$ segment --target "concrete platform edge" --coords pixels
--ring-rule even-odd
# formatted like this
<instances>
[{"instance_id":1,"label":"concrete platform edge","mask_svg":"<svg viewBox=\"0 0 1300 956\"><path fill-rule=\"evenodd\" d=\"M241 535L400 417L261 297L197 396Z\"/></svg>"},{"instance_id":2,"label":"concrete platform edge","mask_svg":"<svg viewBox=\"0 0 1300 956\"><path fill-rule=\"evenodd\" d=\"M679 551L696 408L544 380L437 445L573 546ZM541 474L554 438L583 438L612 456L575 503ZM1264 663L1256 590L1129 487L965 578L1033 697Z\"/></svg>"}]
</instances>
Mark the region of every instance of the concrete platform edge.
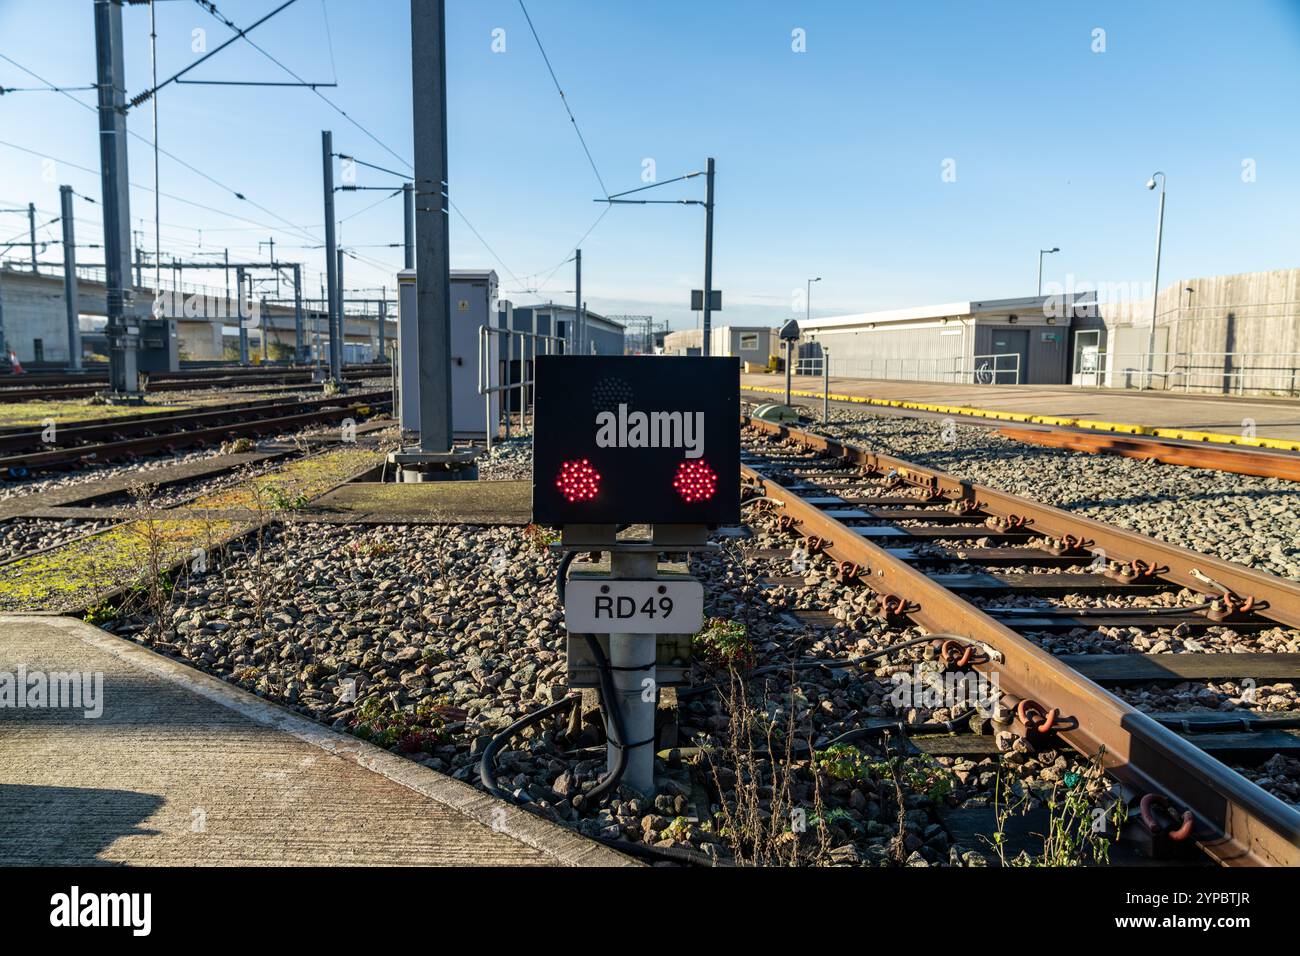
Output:
<instances>
[{"instance_id":1,"label":"concrete platform edge","mask_svg":"<svg viewBox=\"0 0 1300 956\"><path fill-rule=\"evenodd\" d=\"M303 742L354 763L455 810L477 822L554 858L558 866L640 866L639 862L580 835L481 792L464 783L351 736L336 731L197 670L74 618L32 614L0 614L0 624L15 624L30 619L58 629L163 680L183 688L258 723L282 731Z\"/></svg>"}]
</instances>

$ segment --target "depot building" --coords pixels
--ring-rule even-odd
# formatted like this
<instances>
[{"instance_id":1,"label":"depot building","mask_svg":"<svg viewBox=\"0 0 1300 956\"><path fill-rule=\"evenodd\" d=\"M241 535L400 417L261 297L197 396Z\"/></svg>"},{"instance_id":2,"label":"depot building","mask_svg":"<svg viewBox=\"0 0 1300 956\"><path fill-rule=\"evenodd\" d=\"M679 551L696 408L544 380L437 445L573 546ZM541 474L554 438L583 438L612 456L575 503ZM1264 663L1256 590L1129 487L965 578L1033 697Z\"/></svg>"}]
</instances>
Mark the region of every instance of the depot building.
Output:
<instances>
[{"instance_id":1,"label":"depot building","mask_svg":"<svg viewBox=\"0 0 1300 956\"><path fill-rule=\"evenodd\" d=\"M848 377L939 382L997 384L1058 384L1070 382L1072 330L1102 324L1095 315L1094 297L1089 293L1069 297L1045 296L950 303L800 321L799 370L820 376L820 359L825 352L829 357L831 375Z\"/></svg>"}]
</instances>

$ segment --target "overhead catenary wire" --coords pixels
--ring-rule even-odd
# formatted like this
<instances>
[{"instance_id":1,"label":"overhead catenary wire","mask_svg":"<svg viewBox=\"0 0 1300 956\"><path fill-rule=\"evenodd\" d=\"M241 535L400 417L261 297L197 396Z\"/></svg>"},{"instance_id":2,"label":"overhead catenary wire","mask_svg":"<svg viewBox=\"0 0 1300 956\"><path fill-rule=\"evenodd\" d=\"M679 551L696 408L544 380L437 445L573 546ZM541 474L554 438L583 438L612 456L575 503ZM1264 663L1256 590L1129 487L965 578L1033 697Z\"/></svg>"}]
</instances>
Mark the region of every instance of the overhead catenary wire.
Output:
<instances>
[{"instance_id":1,"label":"overhead catenary wire","mask_svg":"<svg viewBox=\"0 0 1300 956\"><path fill-rule=\"evenodd\" d=\"M128 135L147 145L178 164L240 200L256 208L287 226L289 230L315 241L320 241L320 237L316 236L265 206L249 198L245 193L226 184L173 153L156 145L154 141L141 135L134 130L128 128ZM48 80L4 54L0 54L0 57L39 81L48 84ZM63 93L67 98L81 107L93 113L97 112L97 108L69 94ZM77 164L51 157L46 157L97 176L100 172ZM195 205L202 205L165 193L160 193L167 198Z\"/></svg>"},{"instance_id":2,"label":"overhead catenary wire","mask_svg":"<svg viewBox=\"0 0 1300 956\"><path fill-rule=\"evenodd\" d=\"M244 34L239 27L218 10L215 4L209 0L195 0L197 4L220 22L238 34L234 39L242 39L278 67L308 88L320 99L382 149L391 155L413 172L414 166L339 106L274 56Z\"/></svg>"},{"instance_id":3,"label":"overhead catenary wire","mask_svg":"<svg viewBox=\"0 0 1300 956\"><path fill-rule=\"evenodd\" d=\"M551 77L590 165L603 193L608 197L609 193L575 117L565 94L560 84L544 47L526 7L523 0L518 0L521 9Z\"/></svg>"}]
</instances>

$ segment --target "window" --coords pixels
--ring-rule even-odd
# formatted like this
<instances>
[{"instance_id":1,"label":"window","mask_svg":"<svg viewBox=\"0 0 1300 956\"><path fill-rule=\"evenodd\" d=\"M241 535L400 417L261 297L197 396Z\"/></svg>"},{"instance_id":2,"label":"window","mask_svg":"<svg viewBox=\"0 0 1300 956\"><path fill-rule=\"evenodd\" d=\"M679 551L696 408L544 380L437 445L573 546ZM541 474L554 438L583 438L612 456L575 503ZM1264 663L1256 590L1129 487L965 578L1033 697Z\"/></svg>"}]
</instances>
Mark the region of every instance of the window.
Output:
<instances>
[{"instance_id":1,"label":"window","mask_svg":"<svg viewBox=\"0 0 1300 956\"><path fill-rule=\"evenodd\" d=\"M740 334L739 341L739 347L741 351L754 351L759 349L759 334L755 332L746 332Z\"/></svg>"}]
</instances>

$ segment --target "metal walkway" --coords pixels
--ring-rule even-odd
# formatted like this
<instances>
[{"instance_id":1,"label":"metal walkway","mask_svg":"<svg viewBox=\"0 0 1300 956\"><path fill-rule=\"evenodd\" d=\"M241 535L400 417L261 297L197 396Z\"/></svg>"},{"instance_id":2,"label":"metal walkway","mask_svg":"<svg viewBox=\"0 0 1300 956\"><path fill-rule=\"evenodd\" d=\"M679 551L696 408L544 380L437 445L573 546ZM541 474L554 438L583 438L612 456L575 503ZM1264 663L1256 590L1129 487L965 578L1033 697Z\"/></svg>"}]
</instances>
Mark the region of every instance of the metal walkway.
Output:
<instances>
[{"instance_id":1,"label":"metal walkway","mask_svg":"<svg viewBox=\"0 0 1300 956\"><path fill-rule=\"evenodd\" d=\"M628 858L413 762L327 728L230 685L77 620L45 616L0 616L0 864L9 865L627 865ZM71 671L102 675L102 695L74 706L16 706L19 677L28 690L22 702L32 705L40 677Z\"/></svg>"}]
</instances>

